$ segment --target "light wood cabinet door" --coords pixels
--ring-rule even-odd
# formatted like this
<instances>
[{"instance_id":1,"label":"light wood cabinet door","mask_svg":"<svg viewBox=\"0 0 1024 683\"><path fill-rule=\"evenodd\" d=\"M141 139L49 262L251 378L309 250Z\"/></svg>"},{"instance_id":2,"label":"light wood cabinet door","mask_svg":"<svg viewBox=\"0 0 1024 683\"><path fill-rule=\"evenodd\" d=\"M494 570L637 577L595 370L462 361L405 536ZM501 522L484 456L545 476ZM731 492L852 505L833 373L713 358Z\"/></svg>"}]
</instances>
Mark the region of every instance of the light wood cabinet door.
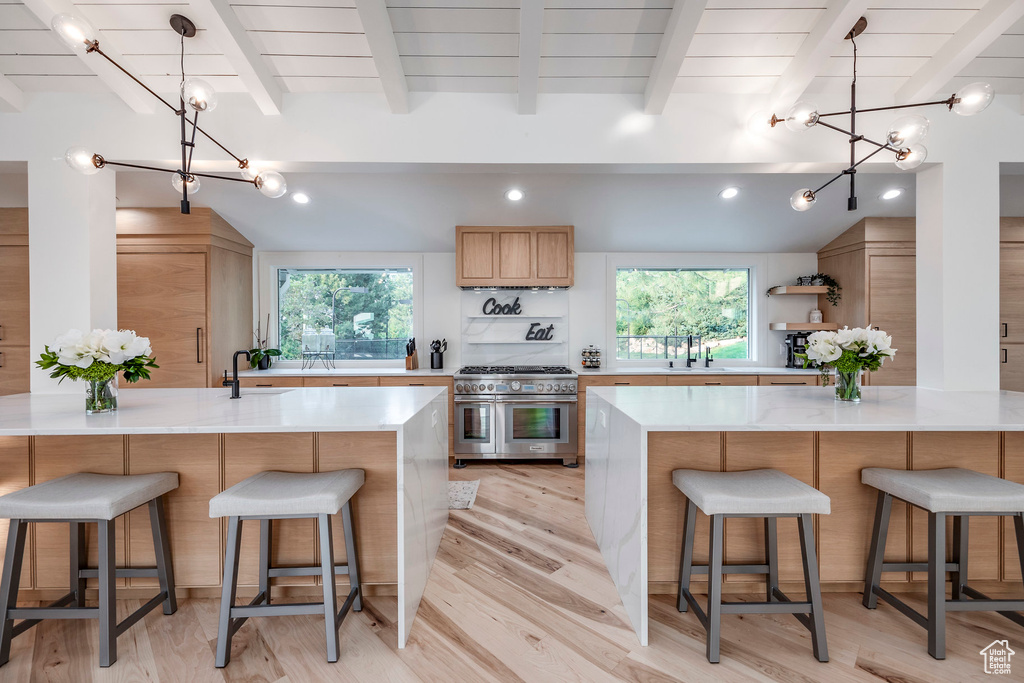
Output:
<instances>
[{"instance_id":1,"label":"light wood cabinet door","mask_svg":"<svg viewBox=\"0 0 1024 683\"><path fill-rule=\"evenodd\" d=\"M666 382L668 386L755 386L757 383L757 376L753 375L745 375L723 374L719 375L701 374L694 375L670 375L666 377Z\"/></svg>"},{"instance_id":2,"label":"light wood cabinet door","mask_svg":"<svg viewBox=\"0 0 1024 683\"><path fill-rule=\"evenodd\" d=\"M504 229L497 232L497 277L495 283L505 286L527 285L535 281L535 270L533 260L533 233L529 230Z\"/></svg>"},{"instance_id":3,"label":"light wood cabinet door","mask_svg":"<svg viewBox=\"0 0 1024 683\"><path fill-rule=\"evenodd\" d=\"M457 286L485 285L494 280L497 274L495 270L495 255L497 251L497 237L494 231L487 229L464 227L459 226L457 230Z\"/></svg>"},{"instance_id":4,"label":"light wood cabinet door","mask_svg":"<svg viewBox=\"0 0 1024 683\"><path fill-rule=\"evenodd\" d=\"M953 467L963 467L992 476L999 476L999 432L916 432L912 439L912 470L924 470ZM969 524L969 580L998 580L1000 556L999 539L999 517L976 516L971 518ZM927 544L928 512L912 507L912 562L927 562ZM951 557L952 539L952 515L947 520L947 558ZM926 581L926 572L912 572L912 578L916 581Z\"/></svg>"},{"instance_id":5,"label":"light wood cabinet door","mask_svg":"<svg viewBox=\"0 0 1024 683\"><path fill-rule=\"evenodd\" d=\"M816 386L820 384L820 378L816 375L801 375L797 376L789 375L762 375L756 377L758 386Z\"/></svg>"},{"instance_id":6,"label":"light wood cabinet door","mask_svg":"<svg viewBox=\"0 0 1024 683\"><path fill-rule=\"evenodd\" d=\"M869 259L870 286L869 295L868 324L885 331L892 336L897 352L894 358L886 361L879 370L871 374L870 384L874 386L891 385L916 385L916 260L914 255L871 255Z\"/></svg>"},{"instance_id":7,"label":"light wood cabinet door","mask_svg":"<svg viewBox=\"0 0 1024 683\"><path fill-rule=\"evenodd\" d=\"M260 388L283 387L296 388L304 386L302 377L285 377L277 376L264 378L260 377L246 377L238 379L241 388Z\"/></svg>"},{"instance_id":8,"label":"light wood cabinet door","mask_svg":"<svg viewBox=\"0 0 1024 683\"><path fill-rule=\"evenodd\" d=\"M456 284L463 287L484 286L527 287L561 287L572 286L574 279L574 228L569 226L492 227L480 226L456 226Z\"/></svg>"},{"instance_id":9,"label":"light wood cabinet door","mask_svg":"<svg viewBox=\"0 0 1024 683\"><path fill-rule=\"evenodd\" d=\"M225 489L259 472L271 470L287 472L310 473L314 471L314 439L312 433L264 433L260 434L224 434L224 463ZM273 522L272 555L274 566L315 566L316 522L310 519L284 519ZM259 553L259 521L242 522L242 534L238 581L240 585L252 586L257 584L257 569ZM284 577L275 579L274 585L314 585L314 576Z\"/></svg>"},{"instance_id":10,"label":"light wood cabinet door","mask_svg":"<svg viewBox=\"0 0 1024 683\"><path fill-rule=\"evenodd\" d=\"M1008 344L1000 347L1000 389L1007 391L1024 392L1024 344Z\"/></svg>"},{"instance_id":11,"label":"light wood cabinet door","mask_svg":"<svg viewBox=\"0 0 1024 683\"><path fill-rule=\"evenodd\" d=\"M207 255L203 253L119 253L117 257L118 305L118 326L150 338L154 356L159 368L152 371L152 380L142 383L148 388L189 387L207 387Z\"/></svg>"},{"instance_id":12,"label":"light wood cabinet door","mask_svg":"<svg viewBox=\"0 0 1024 683\"><path fill-rule=\"evenodd\" d=\"M725 471L731 472L767 468L779 470L809 485L814 486L814 434L810 432L727 432L725 436ZM763 519L726 519L725 528L725 563L753 564L763 563L765 556ZM778 536L779 574L781 581L803 581L802 557L797 524L794 518L784 518L777 521ZM763 577L752 575L728 575L725 580L732 582L763 581Z\"/></svg>"},{"instance_id":13,"label":"light wood cabinet door","mask_svg":"<svg viewBox=\"0 0 1024 683\"><path fill-rule=\"evenodd\" d=\"M30 385L31 354L28 346L0 346L0 396L30 392Z\"/></svg>"},{"instance_id":14,"label":"light wood cabinet door","mask_svg":"<svg viewBox=\"0 0 1024 683\"><path fill-rule=\"evenodd\" d=\"M27 246L0 246L0 346L12 345L21 346L29 346L29 258Z\"/></svg>"},{"instance_id":15,"label":"light wood cabinet door","mask_svg":"<svg viewBox=\"0 0 1024 683\"><path fill-rule=\"evenodd\" d=\"M165 511L176 583L180 587L220 586L222 551L220 541L220 520L209 517L209 500L220 492L220 434L175 434L171 435L133 435L129 437L128 475L173 471L178 473L179 487L165 495ZM155 563L152 533L148 506L141 506L128 514L128 565L134 567L153 567ZM131 587L157 585L156 578L130 578Z\"/></svg>"},{"instance_id":16,"label":"light wood cabinet door","mask_svg":"<svg viewBox=\"0 0 1024 683\"><path fill-rule=\"evenodd\" d=\"M30 482L29 437L0 437L0 496L29 487ZM27 538L21 573L21 580L19 584L21 588L32 588L34 554L32 550L31 538ZM9 520L0 518L0 562L1 564L6 552L9 525ZM29 525L29 534L33 533L32 527L39 525Z\"/></svg>"},{"instance_id":17,"label":"light wood cabinet door","mask_svg":"<svg viewBox=\"0 0 1024 683\"><path fill-rule=\"evenodd\" d=\"M333 377L307 377L303 379L303 387L375 387L379 386L379 378L375 376L371 377L358 376Z\"/></svg>"},{"instance_id":18,"label":"light wood cabinet door","mask_svg":"<svg viewBox=\"0 0 1024 683\"><path fill-rule=\"evenodd\" d=\"M572 286L574 277L573 237L571 228L555 228L551 229L538 229L535 234L536 266L536 277L538 281L547 283L548 286Z\"/></svg>"},{"instance_id":19,"label":"light wood cabinet door","mask_svg":"<svg viewBox=\"0 0 1024 683\"><path fill-rule=\"evenodd\" d=\"M1000 333L1001 343L1015 343L1024 342L1024 244L1016 243L1012 244L1002 243L1000 254L1000 290L999 295L1000 317Z\"/></svg>"}]
</instances>

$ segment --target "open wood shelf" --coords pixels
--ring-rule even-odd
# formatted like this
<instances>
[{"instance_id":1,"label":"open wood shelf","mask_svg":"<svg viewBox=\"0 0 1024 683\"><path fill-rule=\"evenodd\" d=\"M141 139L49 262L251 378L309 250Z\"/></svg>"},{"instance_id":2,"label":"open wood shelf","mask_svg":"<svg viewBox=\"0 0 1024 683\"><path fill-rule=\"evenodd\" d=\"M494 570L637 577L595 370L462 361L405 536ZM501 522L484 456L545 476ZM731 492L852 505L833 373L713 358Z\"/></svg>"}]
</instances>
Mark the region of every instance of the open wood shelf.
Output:
<instances>
[{"instance_id":1,"label":"open wood shelf","mask_svg":"<svg viewBox=\"0 0 1024 683\"><path fill-rule=\"evenodd\" d=\"M828 290L828 286L777 286L770 289L770 295L814 295L827 294Z\"/></svg>"},{"instance_id":2,"label":"open wood shelf","mask_svg":"<svg viewBox=\"0 0 1024 683\"><path fill-rule=\"evenodd\" d=\"M770 330L795 331L834 331L838 330L838 323L812 323L780 322L778 323L770 323Z\"/></svg>"}]
</instances>

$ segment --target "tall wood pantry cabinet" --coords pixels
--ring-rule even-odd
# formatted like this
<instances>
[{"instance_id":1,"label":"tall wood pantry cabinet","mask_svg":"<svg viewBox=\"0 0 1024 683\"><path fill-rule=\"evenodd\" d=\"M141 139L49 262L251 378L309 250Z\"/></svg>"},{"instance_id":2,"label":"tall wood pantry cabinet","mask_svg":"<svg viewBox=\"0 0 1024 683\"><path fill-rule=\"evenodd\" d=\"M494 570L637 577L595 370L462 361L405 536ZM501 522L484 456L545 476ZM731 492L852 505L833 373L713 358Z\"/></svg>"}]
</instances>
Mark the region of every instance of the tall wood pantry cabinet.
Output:
<instances>
[{"instance_id":1,"label":"tall wood pantry cabinet","mask_svg":"<svg viewBox=\"0 0 1024 683\"><path fill-rule=\"evenodd\" d=\"M574 226L489 227L456 226L456 285L462 287L568 287L574 284Z\"/></svg>"},{"instance_id":2,"label":"tall wood pantry cabinet","mask_svg":"<svg viewBox=\"0 0 1024 683\"><path fill-rule=\"evenodd\" d=\"M31 358L29 336L29 266L28 243L28 211L23 208L0 208L0 395L30 392L30 376Z\"/></svg>"},{"instance_id":3,"label":"tall wood pantry cabinet","mask_svg":"<svg viewBox=\"0 0 1024 683\"><path fill-rule=\"evenodd\" d=\"M159 369L153 370L152 379L133 386L153 388L219 386L224 371L230 369L233 351L252 348L252 244L215 212L206 208L193 208L191 215L183 215L175 208L127 208L117 210L117 258L118 326L149 337Z\"/></svg>"},{"instance_id":4,"label":"tall wood pantry cabinet","mask_svg":"<svg viewBox=\"0 0 1024 683\"><path fill-rule=\"evenodd\" d=\"M1003 390L1024 391L1024 217L1003 217L1000 225L1000 385Z\"/></svg>"},{"instance_id":5,"label":"tall wood pantry cabinet","mask_svg":"<svg viewBox=\"0 0 1024 683\"><path fill-rule=\"evenodd\" d=\"M842 288L840 303L833 308L825 295L819 295L818 307L822 310L825 322L833 322L853 328L871 326L884 330L892 336L897 353L877 371L865 374L865 383L873 385L916 385L916 227L914 218L864 218L818 252L818 270L835 278Z\"/></svg>"}]
</instances>

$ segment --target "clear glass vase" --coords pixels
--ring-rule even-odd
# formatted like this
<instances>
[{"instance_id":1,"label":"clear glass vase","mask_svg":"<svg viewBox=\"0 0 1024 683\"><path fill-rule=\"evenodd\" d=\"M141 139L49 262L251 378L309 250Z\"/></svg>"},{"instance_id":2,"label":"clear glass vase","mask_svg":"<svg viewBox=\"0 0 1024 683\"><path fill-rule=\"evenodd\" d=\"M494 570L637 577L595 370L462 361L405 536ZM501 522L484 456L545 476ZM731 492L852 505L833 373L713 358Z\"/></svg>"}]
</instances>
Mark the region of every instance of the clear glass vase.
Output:
<instances>
[{"instance_id":1,"label":"clear glass vase","mask_svg":"<svg viewBox=\"0 0 1024 683\"><path fill-rule=\"evenodd\" d=\"M116 377L105 380L94 380L86 381L86 414L93 414L113 412L117 410L117 379Z\"/></svg>"},{"instance_id":2,"label":"clear glass vase","mask_svg":"<svg viewBox=\"0 0 1024 683\"><path fill-rule=\"evenodd\" d=\"M837 369L835 372L835 396L838 401L859 402L861 399L861 377L862 373L860 369L852 372L842 372Z\"/></svg>"}]
</instances>

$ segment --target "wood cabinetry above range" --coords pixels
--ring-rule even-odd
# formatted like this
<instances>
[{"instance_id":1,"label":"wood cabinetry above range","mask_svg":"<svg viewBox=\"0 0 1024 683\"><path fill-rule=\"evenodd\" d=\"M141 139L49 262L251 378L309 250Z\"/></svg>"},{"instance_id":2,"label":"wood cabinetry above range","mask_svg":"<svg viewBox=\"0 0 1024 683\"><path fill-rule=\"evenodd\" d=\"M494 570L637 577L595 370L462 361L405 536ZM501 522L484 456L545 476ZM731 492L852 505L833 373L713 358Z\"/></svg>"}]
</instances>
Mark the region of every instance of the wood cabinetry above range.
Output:
<instances>
[{"instance_id":1,"label":"wood cabinetry above range","mask_svg":"<svg viewBox=\"0 0 1024 683\"><path fill-rule=\"evenodd\" d=\"M457 287L570 287L574 280L574 226L486 227L470 226L456 226Z\"/></svg>"}]
</instances>

